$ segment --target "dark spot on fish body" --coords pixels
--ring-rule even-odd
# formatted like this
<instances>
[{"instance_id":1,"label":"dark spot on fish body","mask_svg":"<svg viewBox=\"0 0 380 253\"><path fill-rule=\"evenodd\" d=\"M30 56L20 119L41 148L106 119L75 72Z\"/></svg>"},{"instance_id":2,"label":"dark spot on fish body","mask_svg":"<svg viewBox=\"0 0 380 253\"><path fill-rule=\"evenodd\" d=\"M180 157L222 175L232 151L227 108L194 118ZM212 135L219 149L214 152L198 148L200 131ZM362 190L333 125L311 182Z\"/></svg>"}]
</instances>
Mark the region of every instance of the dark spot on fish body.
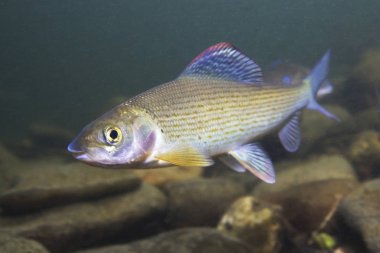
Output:
<instances>
[{"instance_id":1,"label":"dark spot on fish body","mask_svg":"<svg viewBox=\"0 0 380 253\"><path fill-rule=\"evenodd\" d=\"M165 130L161 129L161 133L164 133L164 131Z\"/></svg>"}]
</instances>

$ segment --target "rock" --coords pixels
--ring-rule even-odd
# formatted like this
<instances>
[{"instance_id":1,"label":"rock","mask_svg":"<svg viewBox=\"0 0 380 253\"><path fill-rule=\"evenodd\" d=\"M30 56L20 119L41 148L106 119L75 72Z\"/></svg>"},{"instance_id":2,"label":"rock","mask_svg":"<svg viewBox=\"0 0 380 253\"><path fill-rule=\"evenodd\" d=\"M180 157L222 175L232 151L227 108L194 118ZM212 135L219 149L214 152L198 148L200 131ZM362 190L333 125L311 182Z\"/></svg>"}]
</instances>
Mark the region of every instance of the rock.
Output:
<instances>
[{"instance_id":1,"label":"rock","mask_svg":"<svg viewBox=\"0 0 380 253\"><path fill-rule=\"evenodd\" d=\"M305 234L309 234L318 228L329 212L337 207L337 206L344 196L348 194L359 184L355 179L327 179L324 180L306 183L286 188L281 191L271 192L262 192L256 196L268 202L282 207L282 214L291 225L295 229L300 233Z\"/></svg>"},{"instance_id":2,"label":"rock","mask_svg":"<svg viewBox=\"0 0 380 253\"><path fill-rule=\"evenodd\" d=\"M379 158L380 150L380 134L377 132L368 130L362 132L355 136L351 143L347 153L349 158L355 166L356 169L361 178L368 179L372 177L377 176L374 170L376 163L380 163L380 156Z\"/></svg>"},{"instance_id":3,"label":"rock","mask_svg":"<svg viewBox=\"0 0 380 253\"><path fill-rule=\"evenodd\" d=\"M356 232L360 234L370 252L375 253L380 252L380 179L374 179L363 184L348 195L346 197L341 204L339 208L339 212L349 227Z\"/></svg>"},{"instance_id":4,"label":"rock","mask_svg":"<svg viewBox=\"0 0 380 253\"><path fill-rule=\"evenodd\" d=\"M13 172L14 168L17 167L20 162L19 158L17 157L6 148L2 145L0 143L0 194L4 191L12 186L17 180L17 179Z\"/></svg>"},{"instance_id":5,"label":"rock","mask_svg":"<svg viewBox=\"0 0 380 253\"><path fill-rule=\"evenodd\" d=\"M354 68L351 75L345 83L345 89L341 96L345 98L345 104L351 111L355 111L362 110L371 106L377 103L375 94L375 90L379 88L380 80L380 73L378 67L380 64L380 49L378 48L376 49L370 49L365 52L362 56L358 63Z\"/></svg>"},{"instance_id":6,"label":"rock","mask_svg":"<svg viewBox=\"0 0 380 253\"><path fill-rule=\"evenodd\" d=\"M255 252L266 253L274 253L279 251L282 245L282 240L284 230L283 225L283 220L280 207L272 204L266 203L252 196L246 196L238 199L233 203L225 213L219 223L217 229L226 234L242 240L251 246Z\"/></svg>"},{"instance_id":7,"label":"rock","mask_svg":"<svg viewBox=\"0 0 380 253\"><path fill-rule=\"evenodd\" d=\"M353 128L355 130L351 132L355 134L358 132L364 131L370 129L379 129L380 123L380 117L379 108L380 104L378 103L373 107L360 111L352 115L352 117L344 124L340 125L344 131L343 127L349 128Z\"/></svg>"},{"instance_id":8,"label":"rock","mask_svg":"<svg viewBox=\"0 0 380 253\"><path fill-rule=\"evenodd\" d=\"M166 220L170 227L199 226L215 226L227 207L237 198L245 193L245 190L243 186L235 181L226 179L197 179L185 181L168 183L162 189L167 193L169 201L168 213Z\"/></svg>"},{"instance_id":9,"label":"rock","mask_svg":"<svg viewBox=\"0 0 380 253\"><path fill-rule=\"evenodd\" d=\"M21 237L13 236L4 233L0 233L0 252L3 253L49 253L49 251L42 245L36 241L27 239Z\"/></svg>"},{"instance_id":10,"label":"rock","mask_svg":"<svg viewBox=\"0 0 380 253\"><path fill-rule=\"evenodd\" d=\"M5 165L9 165L16 164L20 162L20 159L5 147L4 146L0 144L0 167L4 167Z\"/></svg>"},{"instance_id":11,"label":"rock","mask_svg":"<svg viewBox=\"0 0 380 253\"><path fill-rule=\"evenodd\" d=\"M79 203L57 208L46 210L33 215L17 217L0 217L0 232L4 232L38 241L43 244L50 250L54 252L62 252L76 249L91 245L105 243L121 237L125 240L130 239L142 234L151 234L152 226L162 221L164 212L167 206L166 198L163 193L153 186L143 185L138 190L124 194L102 199L96 201Z\"/></svg>"},{"instance_id":12,"label":"rock","mask_svg":"<svg viewBox=\"0 0 380 253\"><path fill-rule=\"evenodd\" d=\"M335 128L338 128L348 120L350 119L350 114L343 108L339 106L333 105L328 105L323 107L338 117L342 122L337 122L325 116L317 111L313 111L307 110L303 112L301 123L301 128L302 138L301 147L297 154L300 155L308 153L314 147L323 140L324 137L333 133L335 139L336 133ZM337 133L342 135L342 132Z\"/></svg>"},{"instance_id":13,"label":"rock","mask_svg":"<svg viewBox=\"0 0 380 253\"><path fill-rule=\"evenodd\" d=\"M72 140L76 136L72 132L64 128L58 126L54 126L45 124L38 124L38 123L30 126L29 132L26 138L20 142L12 143L12 148L17 155L23 158L45 157L53 155L54 156L60 155L61 156L67 156L67 146Z\"/></svg>"},{"instance_id":14,"label":"rock","mask_svg":"<svg viewBox=\"0 0 380 253\"><path fill-rule=\"evenodd\" d=\"M146 183L158 186L162 186L163 185L170 182L177 181L187 180L201 177L204 169L200 167L167 167L169 168L151 169L140 169L132 170L132 172L140 178Z\"/></svg>"},{"instance_id":15,"label":"rock","mask_svg":"<svg viewBox=\"0 0 380 253\"><path fill-rule=\"evenodd\" d=\"M276 183L272 185L261 182L254 190L254 195L257 196L268 193L280 192L290 187L307 183L330 179L343 179L356 180L356 175L351 165L343 156L337 155L324 155L320 156L314 157L304 161L293 161L276 164L275 167L278 172L276 178Z\"/></svg>"},{"instance_id":16,"label":"rock","mask_svg":"<svg viewBox=\"0 0 380 253\"><path fill-rule=\"evenodd\" d=\"M202 253L254 253L247 244L238 240L224 235L218 232L217 230L209 228L187 228L185 229L180 229L160 234L151 238L128 244L112 246L96 249L81 251L76 253L195 253L193 252Z\"/></svg>"},{"instance_id":17,"label":"rock","mask_svg":"<svg viewBox=\"0 0 380 253\"><path fill-rule=\"evenodd\" d=\"M140 180L128 170L111 170L92 167L84 164L78 163L61 164L56 162L48 163L43 161L41 162L31 162L20 165L24 167L16 182L8 189L0 195L0 207L5 211L9 213L26 213L40 210L46 207L73 202L81 200L98 198L107 195L133 190L137 188L140 184Z\"/></svg>"}]
</instances>

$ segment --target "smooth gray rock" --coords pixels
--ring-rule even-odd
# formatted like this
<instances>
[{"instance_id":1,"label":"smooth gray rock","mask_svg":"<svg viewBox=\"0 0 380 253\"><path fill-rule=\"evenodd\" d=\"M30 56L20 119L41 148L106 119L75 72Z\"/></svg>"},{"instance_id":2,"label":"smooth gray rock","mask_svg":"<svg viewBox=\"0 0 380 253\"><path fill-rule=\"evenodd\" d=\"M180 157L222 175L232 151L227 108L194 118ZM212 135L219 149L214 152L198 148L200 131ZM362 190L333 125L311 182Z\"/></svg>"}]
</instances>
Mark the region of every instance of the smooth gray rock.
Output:
<instances>
[{"instance_id":1,"label":"smooth gray rock","mask_svg":"<svg viewBox=\"0 0 380 253\"><path fill-rule=\"evenodd\" d=\"M155 187L147 185L143 185L138 190L123 194L90 202L77 203L59 208L54 208L32 215L17 217L0 217L0 232L6 232L15 235L21 236L39 241L53 252L61 252L69 250L76 249L91 245L104 243L116 237L121 236L125 239L146 230L146 226L162 221L164 212L167 206L166 196Z\"/></svg>"},{"instance_id":2,"label":"smooth gray rock","mask_svg":"<svg viewBox=\"0 0 380 253\"><path fill-rule=\"evenodd\" d=\"M233 253L254 253L248 245L241 241L226 236L211 228L188 228L186 229L181 229L168 232L147 239L124 245L120 245L112 246L96 249L81 251L76 253Z\"/></svg>"},{"instance_id":3,"label":"smooth gray rock","mask_svg":"<svg viewBox=\"0 0 380 253\"><path fill-rule=\"evenodd\" d=\"M0 252L3 253L49 253L49 251L42 245L38 242L33 240L26 239L21 237L14 236L3 233L0 233Z\"/></svg>"},{"instance_id":4,"label":"smooth gray rock","mask_svg":"<svg viewBox=\"0 0 380 253\"><path fill-rule=\"evenodd\" d=\"M235 181L227 179L216 178L212 179L198 179L178 182L174 182L166 184L163 189L168 194L169 204L166 221L170 227L201 226L215 226L222 215L229 205L237 198L245 194L245 189L243 185Z\"/></svg>"},{"instance_id":5,"label":"smooth gray rock","mask_svg":"<svg viewBox=\"0 0 380 253\"><path fill-rule=\"evenodd\" d=\"M286 162L281 164L274 164L277 171L276 180L276 184L267 184L263 182L258 185L253 191L254 195L259 196L270 193L280 192L288 188L307 183L331 179L343 179L356 180L356 174L350 163L343 156L337 155L323 155L321 156L313 157L307 160Z\"/></svg>"},{"instance_id":6,"label":"smooth gray rock","mask_svg":"<svg viewBox=\"0 0 380 253\"><path fill-rule=\"evenodd\" d=\"M367 247L372 253L376 253L380 252L380 179L374 179L363 184L347 196L341 204L339 208L339 212L350 227L361 235Z\"/></svg>"},{"instance_id":7,"label":"smooth gray rock","mask_svg":"<svg viewBox=\"0 0 380 253\"><path fill-rule=\"evenodd\" d=\"M79 163L74 163L64 164L60 161L46 161L22 163L14 166L22 167L13 169L20 172L17 175L17 179L12 186L0 194L0 207L5 211L9 213L26 213L61 204L65 204L88 199L93 199L112 194L134 190L139 187L141 181L128 170L113 170L97 168Z\"/></svg>"}]
</instances>

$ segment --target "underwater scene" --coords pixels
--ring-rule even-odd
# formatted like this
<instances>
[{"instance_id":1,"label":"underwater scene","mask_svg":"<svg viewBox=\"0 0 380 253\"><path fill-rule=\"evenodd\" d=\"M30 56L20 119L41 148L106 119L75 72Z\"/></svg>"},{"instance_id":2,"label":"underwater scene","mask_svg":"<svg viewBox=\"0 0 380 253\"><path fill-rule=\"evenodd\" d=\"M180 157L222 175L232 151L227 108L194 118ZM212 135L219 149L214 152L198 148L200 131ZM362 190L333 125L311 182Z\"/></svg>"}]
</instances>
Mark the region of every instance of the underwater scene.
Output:
<instances>
[{"instance_id":1,"label":"underwater scene","mask_svg":"<svg viewBox=\"0 0 380 253\"><path fill-rule=\"evenodd\" d=\"M0 0L0 97L1 119L0 148L0 253L322 253L380 253L380 2L376 0L360 1L295 0L289 1L260 0L148 1L129 0L19 1Z\"/></svg>"}]
</instances>

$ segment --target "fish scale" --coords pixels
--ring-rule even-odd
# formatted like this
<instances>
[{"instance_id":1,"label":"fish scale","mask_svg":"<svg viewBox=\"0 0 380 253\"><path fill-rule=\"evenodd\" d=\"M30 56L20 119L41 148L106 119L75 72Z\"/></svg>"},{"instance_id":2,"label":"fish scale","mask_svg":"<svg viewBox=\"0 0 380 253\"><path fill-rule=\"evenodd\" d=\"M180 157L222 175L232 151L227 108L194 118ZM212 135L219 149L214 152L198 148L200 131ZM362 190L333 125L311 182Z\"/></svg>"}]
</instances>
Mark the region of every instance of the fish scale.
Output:
<instances>
[{"instance_id":1,"label":"fish scale","mask_svg":"<svg viewBox=\"0 0 380 253\"><path fill-rule=\"evenodd\" d=\"M202 149L210 155L221 153L238 144L245 143L257 136L263 135L282 122L288 119L293 113L306 105L310 93L306 85L302 85L290 87L268 86L256 86L221 80L190 78L181 78L174 81L167 83L143 93L129 100L126 104L142 108L150 112L157 124L162 130L168 143L187 143Z\"/></svg>"}]
</instances>

